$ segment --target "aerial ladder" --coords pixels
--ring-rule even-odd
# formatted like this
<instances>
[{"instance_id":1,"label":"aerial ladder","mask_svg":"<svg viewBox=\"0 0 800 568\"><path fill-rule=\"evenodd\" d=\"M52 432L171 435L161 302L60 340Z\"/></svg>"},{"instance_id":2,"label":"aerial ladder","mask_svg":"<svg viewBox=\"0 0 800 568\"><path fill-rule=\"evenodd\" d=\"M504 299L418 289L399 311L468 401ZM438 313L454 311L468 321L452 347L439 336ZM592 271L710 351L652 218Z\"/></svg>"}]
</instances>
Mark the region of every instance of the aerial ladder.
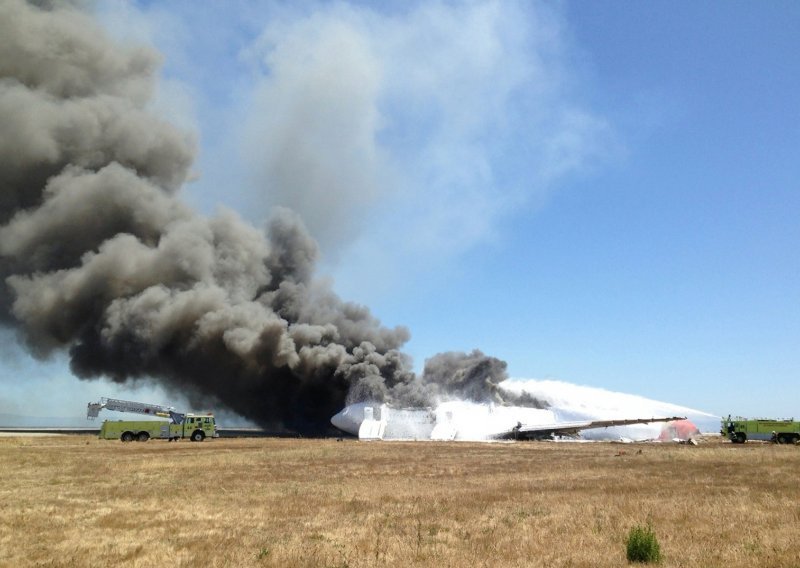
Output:
<instances>
[{"instance_id":1,"label":"aerial ladder","mask_svg":"<svg viewBox=\"0 0 800 568\"><path fill-rule=\"evenodd\" d=\"M194 441L201 441L207 437L218 437L214 415L210 413L202 414L194 414L177 412L174 407L102 397L99 402L89 403L87 407L87 419L98 418L101 409L140 414L170 419L170 421L147 420L135 421L104 421L100 431L100 439L119 439L125 442L134 441L146 441L151 438L169 439L169 441L188 438Z\"/></svg>"},{"instance_id":2,"label":"aerial ladder","mask_svg":"<svg viewBox=\"0 0 800 568\"><path fill-rule=\"evenodd\" d=\"M102 397L98 403L89 403L87 407L87 419L93 419L99 417L99 412L103 409L162 417L171 419L174 424L178 424L184 421L185 415L176 411L174 407L169 407L160 405L108 398Z\"/></svg>"}]
</instances>

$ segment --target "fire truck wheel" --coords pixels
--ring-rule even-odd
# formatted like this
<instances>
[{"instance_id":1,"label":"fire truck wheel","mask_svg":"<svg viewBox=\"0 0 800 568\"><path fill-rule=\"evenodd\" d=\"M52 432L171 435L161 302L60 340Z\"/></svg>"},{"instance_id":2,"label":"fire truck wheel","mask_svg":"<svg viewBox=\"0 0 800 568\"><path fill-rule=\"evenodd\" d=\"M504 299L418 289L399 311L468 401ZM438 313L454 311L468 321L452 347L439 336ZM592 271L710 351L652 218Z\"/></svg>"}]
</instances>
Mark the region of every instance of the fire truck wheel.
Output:
<instances>
[{"instance_id":1,"label":"fire truck wheel","mask_svg":"<svg viewBox=\"0 0 800 568\"><path fill-rule=\"evenodd\" d=\"M136 440L140 442L147 442L150 437L148 433L146 432L141 432L137 434Z\"/></svg>"},{"instance_id":2,"label":"fire truck wheel","mask_svg":"<svg viewBox=\"0 0 800 568\"><path fill-rule=\"evenodd\" d=\"M745 443L746 441L746 435L743 433L741 432L737 434L736 438L736 442L739 443Z\"/></svg>"},{"instance_id":3,"label":"fire truck wheel","mask_svg":"<svg viewBox=\"0 0 800 568\"><path fill-rule=\"evenodd\" d=\"M120 440L123 442L129 442L133 441L134 437L133 433L128 431L121 433Z\"/></svg>"},{"instance_id":4,"label":"fire truck wheel","mask_svg":"<svg viewBox=\"0 0 800 568\"><path fill-rule=\"evenodd\" d=\"M193 432L191 436L191 441L195 442L199 442L203 441L205 436L203 432L198 430L198 431Z\"/></svg>"}]
</instances>

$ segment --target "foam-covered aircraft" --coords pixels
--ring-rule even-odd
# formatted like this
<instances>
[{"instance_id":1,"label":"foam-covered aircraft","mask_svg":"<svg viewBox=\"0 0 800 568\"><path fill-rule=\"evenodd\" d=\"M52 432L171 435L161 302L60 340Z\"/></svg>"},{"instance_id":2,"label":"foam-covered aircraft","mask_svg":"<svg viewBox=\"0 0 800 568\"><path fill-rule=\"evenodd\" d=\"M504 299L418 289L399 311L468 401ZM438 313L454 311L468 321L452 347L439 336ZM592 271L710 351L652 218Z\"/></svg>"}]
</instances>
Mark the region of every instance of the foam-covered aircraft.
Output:
<instances>
[{"instance_id":1,"label":"foam-covered aircraft","mask_svg":"<svg viewBox=\"0 0 800 568\"><path fill-rule=\"evenodd\" d=\"M385 404L363 402L348 406L331 418L331 422L336 428L365 440L443 440L545 439L561 436L574 436L584 430L684 420L683 416L628 418L597 420L560 420L556 410L525 407L475 403L463 401L449 401L440 404L434 408L393 408Z\"/></svg>"}]
</instances>

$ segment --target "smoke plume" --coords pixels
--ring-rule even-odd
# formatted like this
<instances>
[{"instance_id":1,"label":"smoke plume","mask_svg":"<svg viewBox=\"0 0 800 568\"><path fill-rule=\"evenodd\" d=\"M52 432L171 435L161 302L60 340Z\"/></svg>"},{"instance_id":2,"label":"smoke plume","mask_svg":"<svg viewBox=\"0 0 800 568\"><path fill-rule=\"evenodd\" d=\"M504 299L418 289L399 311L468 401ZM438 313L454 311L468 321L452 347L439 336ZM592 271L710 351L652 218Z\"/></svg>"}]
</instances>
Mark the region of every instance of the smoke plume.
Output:
<instances>
[{"instance_id":1,"label":"smoke plume","mask_svg":"<svg viewBox=\"0 0 800 568\"><path fill-rule=\"evenodd\" d=\"M327 430L329 417L350 400L390 401L402 405L430 403L436 397L458 396L475 400L504 400L496 385L505 377L505 363L476 351L469 354L444 354L429 360L423 377L414 376L409 358L399 350L410 336L405 327L385 328L365 307L340 300L326 283L313 278L318 249L296 214L286 209L276 209L264 233L244 223L234 212L224 211L209 219L198 215L177 199L194 157L194 141L147 111L160 59L150 48L118 46L87 15L70 4L55 3L44 8L17 0L0 1L0 321L16 333L35 356L44 358L58 351L68 351L73 374L84 379L104 377L120 383L147 377L201 405L220 404L263 426L316 434Z\"/></svg>"}]
</instances>

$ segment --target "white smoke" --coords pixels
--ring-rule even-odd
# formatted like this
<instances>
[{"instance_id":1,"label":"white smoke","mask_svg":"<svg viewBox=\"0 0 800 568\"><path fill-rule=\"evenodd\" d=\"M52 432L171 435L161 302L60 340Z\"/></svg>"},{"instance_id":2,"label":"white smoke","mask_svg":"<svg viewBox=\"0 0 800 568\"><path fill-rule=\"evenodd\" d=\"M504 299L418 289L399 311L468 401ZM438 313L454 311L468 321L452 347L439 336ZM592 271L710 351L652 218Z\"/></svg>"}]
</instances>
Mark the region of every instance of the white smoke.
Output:
<instances>
[{"instance_id":1,"label":"white smoke","mask_svg":"<svg viewBox=\"0 0 800 568\"><path fill-rule=\"evenodd\" d=\"M245 54L257 63L259 77L244 122L245 157L263 206L286 205L299 213L327 256L348 253L348 272L360 265L391 279L428 260L449 257L493 236L501 219L517 208L540 201L560 176L580 170L613 148L611 129L604 119L583 106L570 89L569 44L557 14L545 6L513 2L479 2L463 4L427 2L387 11L348 4L313 5L313 10L286 10L271 19L256 43Z\"/></svg>"}]
</instances>

